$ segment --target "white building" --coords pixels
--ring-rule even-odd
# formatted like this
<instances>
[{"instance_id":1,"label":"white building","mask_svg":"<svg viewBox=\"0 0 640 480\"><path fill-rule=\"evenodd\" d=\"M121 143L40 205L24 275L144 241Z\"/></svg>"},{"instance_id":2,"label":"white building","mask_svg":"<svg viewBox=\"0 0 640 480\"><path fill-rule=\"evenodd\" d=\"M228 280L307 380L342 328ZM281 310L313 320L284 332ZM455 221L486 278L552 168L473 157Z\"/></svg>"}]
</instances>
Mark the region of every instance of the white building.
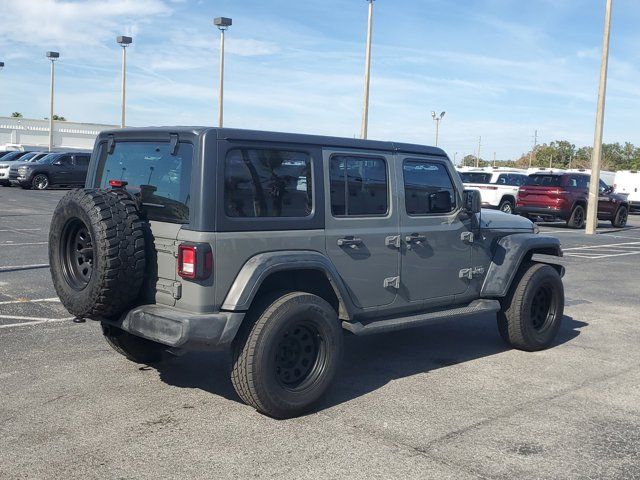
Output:
<instances>
[{"instance_id":1,"label":"white building","mask_svg":"<svg viewBox=\"0 0 640 480\"><path fill-rule=\"evenodd\" d=\"M0 117L0 151L21 149L26 148L47 150L49 141L49 120L44 120L8 117ZM54 121L53 145L55 150L64 149L92 149L96 137L102 130L118 128L114 125L68 122L70 121Z\"/></svg>"}]
</instances>

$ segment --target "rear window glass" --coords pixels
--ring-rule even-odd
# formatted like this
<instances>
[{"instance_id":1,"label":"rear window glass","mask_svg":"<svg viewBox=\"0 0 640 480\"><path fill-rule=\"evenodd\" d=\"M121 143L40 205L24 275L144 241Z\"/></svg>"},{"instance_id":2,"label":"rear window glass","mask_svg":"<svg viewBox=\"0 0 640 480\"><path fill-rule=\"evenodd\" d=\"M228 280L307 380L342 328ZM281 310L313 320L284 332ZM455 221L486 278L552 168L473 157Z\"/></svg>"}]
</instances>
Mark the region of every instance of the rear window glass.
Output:
<instances>
[{"instance_id":1,"label":"rear window glass","mask_svg":"<svg viewBox=\"0 0 640 480\"><path fill-rule=\"evenodd\" d=\"M276 149L260 149L242 148L229 151L225 160L225 187L224 200L226 216L234 217L308 217L313 210L312 186L312 163L309 153Z\"/></svg>"},{"instance_id":2,"label":"rear window glass","mask_svg":"<svg viewBox=\"0 0 640 480\"><path fill-rule=\"evenodd\" d=\"M122 180L128 183L127 190L140 195L149 220L163 221L174 223L188 223L189 219L190 186L193 155L193 146L188 143L178 143L177 154L171 155L169 142L115 142L113 153L109 154L105 145L101 150L97 174L97 183L100 188L109 188L109 180Z\"/></svg>"},{"instance_id":3,"label":"rear window glass","mask_svg":"<svg viewBox=\"0 0 640 480\"><path fill-rule=\"evenodd\" d=\"M525 185L530 186L560 186L562 177L558 175L531 175L526 179Z\"/></svg>"},{"instance_id":4,"label":"rear window glass","mask_svg":"<svg viewBox=\"0 0 640 480\"><path fill-rule=\"evenodd\" d=\"M463 183L475 183L486 184L490 183L492 175L491 173L466 172L465 172L459 173Z\"/></svg>"}]
</instances>

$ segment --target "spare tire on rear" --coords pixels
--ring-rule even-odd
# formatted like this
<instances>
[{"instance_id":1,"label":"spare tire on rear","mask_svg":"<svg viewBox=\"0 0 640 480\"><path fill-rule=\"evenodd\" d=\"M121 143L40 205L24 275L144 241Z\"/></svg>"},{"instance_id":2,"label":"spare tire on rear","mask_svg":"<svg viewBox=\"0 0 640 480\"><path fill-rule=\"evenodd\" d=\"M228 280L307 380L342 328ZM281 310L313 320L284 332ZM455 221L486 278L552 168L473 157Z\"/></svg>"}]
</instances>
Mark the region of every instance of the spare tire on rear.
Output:
<instances>
[{"instance_id":1,"label":"spare tire on rear","mask_svg":"<svg viewBox=\"0 0 640 480\"><path fill-rule=\"evenodd\" d=\"M124 192L84 189L71 191L61 199L53 214L49 236L49 259L52 278L57 293L62 303L69 312L78 317L108 318L117 316L134 303L139 296L145 273L145 247L144 224L139 215L135 202Z\"/></svg>"}]
</instances>

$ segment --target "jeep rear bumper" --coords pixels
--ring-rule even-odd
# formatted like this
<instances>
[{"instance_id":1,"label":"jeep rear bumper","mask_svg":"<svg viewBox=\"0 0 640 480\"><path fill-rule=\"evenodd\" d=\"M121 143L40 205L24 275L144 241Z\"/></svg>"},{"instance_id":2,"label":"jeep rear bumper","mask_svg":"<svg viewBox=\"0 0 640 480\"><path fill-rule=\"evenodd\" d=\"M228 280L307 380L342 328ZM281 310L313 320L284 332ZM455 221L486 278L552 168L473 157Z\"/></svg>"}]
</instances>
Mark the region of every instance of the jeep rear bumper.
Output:
<instances>
[{"instance_id":1,"label":"jeep rear bumper","mask_svg":"<svg viewBox=\"0 0 640 480\"><path fill-rule=\"evenodd\" d=\"M118 320L100 320L135 335L175 348L193 350L208 350L228 346L233 340L244 317L245 312L221 312L201 314L196 314L161 305L145 305L134 308L125 314Z\"/></svg>"},{"instance_id":2,"label":"jeep rear bumper","mask_svg":"<svg viewBox=\"0 0 640 480\"><path fill-rule=\"evenodd\" d=\"M547 219L567 219L571 215L571 211L562 210L561 208L550 206L537 207L531 206L516 205L515 212L520 215L531 217L535 217L539 216L546 220Z\"/></svg>"}]
</instances>

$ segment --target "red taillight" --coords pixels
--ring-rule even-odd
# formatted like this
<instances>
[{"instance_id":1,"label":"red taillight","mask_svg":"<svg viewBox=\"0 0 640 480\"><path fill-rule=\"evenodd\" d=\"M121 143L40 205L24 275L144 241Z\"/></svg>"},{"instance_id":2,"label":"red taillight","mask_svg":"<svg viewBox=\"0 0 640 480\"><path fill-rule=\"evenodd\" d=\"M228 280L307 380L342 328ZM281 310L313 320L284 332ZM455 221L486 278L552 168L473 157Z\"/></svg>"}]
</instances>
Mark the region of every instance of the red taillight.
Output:
<instances>
[{"instance_id":1,"label":"red taillight","mask_svg":"<svg viewBox=\"0 0 640 480\"><path fill-rule=\"evenodd\" d=\"M128 183L128 182L120 180L109 180L109 185L113 188L125 188Z\"/></svg>"},{"instance_id":2,"label":"red taillight","mask_svg":"<svg viewBox=\"0 0 640 480\"><path fill-rule=\"evenodd\" d=\"M211 275L213 267L213 257L210 245L205 243L197 244L186 243L178 246L178 275L182 278L190 280L203 280L207 278Z\"/></svg>"}]
</instances>

